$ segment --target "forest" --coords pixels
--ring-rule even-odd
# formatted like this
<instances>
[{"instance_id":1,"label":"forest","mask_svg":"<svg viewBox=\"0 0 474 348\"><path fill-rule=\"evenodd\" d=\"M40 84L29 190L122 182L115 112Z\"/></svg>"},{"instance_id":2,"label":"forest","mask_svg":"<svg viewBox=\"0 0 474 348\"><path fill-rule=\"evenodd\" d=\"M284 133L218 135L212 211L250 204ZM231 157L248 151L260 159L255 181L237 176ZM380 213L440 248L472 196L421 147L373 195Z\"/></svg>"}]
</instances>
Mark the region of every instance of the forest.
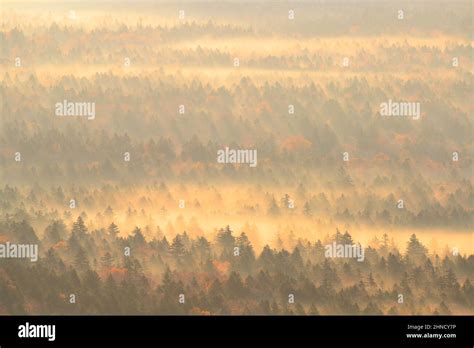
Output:
<instances>
[{"instance_id":1,"label":"forest","mask_svg":"<svg viewBox=\"0 0 474 348\"><path fill-rule=\"evenodd\" d=\"M0 314L260 314L331 315L474 314L474 297L473 82L472 1L428 2L364 1L362 6L350 1L204 1L113 1L3 1L0 7L0 250L37 248L39 257L12 257L0 252ZM324 252L329 245L355 254L332 257Z\"/></svg>"},{"instance_id":2,"label":"forest","mask_svg":"<svg viewBox=\"0 0 474 348\"><path fill-rule=\"evenodd\" d=\"M474 257L448 253L444 255L430 253L413 233L401 254L386 233L376 239L366 249L364 262L325 257L323 242L319 240L314 243L299 238L292 249L264 246L261 252L257 253L245 232L237 235L227 226L219 230L214 240L209 240L204 237L192 238L185 232L178 234L171 240L159 234L147 242L140 228L136 227L127 237L122 237L118 226L112 223L108 228L89 231L80 216L69 230L61 220L56 220L45 228L43 239L39 239L27 222L2 222L1 231L12 231L7 237L20 243L39 243L42 255L37 262L5 260L0 265L2 280L0 284L0 314L184 314L207 315L227 314L364 315L387 314L472 314L474 310L474 288L471 283L474 267ZM355 244L350 233L337 231L324 242Z\"/></svg>"}]
</instances>

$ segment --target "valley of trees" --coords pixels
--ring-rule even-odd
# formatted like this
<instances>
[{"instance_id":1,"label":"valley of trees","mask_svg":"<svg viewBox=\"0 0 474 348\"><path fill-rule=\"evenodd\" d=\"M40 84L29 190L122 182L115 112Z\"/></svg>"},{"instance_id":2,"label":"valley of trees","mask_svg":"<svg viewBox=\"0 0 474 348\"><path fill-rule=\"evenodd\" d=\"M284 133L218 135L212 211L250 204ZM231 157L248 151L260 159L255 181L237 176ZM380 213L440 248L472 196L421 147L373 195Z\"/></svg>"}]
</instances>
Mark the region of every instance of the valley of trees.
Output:
<instances>
[{"instance_id":1,"label":"valley of trees","mask_svg":"<svg viewBox=\"0 0 474 348\"><path fill-rule=\"evenodd\" d=\"M133 2L2 2L0 13L0 242L39 244L40 256L37 262L0 258L0 314L429 314L474 314L474 283L473 94L472 1L448 2L361 2L264 1L253 4L182 1ZM333 242L365 246L365 261L325 258L324 246ZM257 150L259 165L217 163L217 151L224 148ZM56 116L55 105L64 101L95 103L96 118ZM389 101L420 103L420 118L381 116L380 105Z\"/></svg>"}]
</instances>

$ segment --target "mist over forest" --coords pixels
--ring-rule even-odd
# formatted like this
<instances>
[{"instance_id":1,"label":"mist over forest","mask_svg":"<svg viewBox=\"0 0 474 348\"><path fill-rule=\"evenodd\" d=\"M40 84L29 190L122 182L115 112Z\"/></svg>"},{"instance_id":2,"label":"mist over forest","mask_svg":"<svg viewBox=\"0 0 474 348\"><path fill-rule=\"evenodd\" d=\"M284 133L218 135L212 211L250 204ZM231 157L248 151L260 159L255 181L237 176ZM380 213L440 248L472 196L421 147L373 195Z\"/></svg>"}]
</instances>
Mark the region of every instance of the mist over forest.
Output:
<instances>
[{"instance_id":1,"label":"mist over forest","mask_svg":"<svg viewBox=\"0 0 474 348\"><path fill-rule=\"evenodd\" d=\"M157 1L130 2L4 1L0 6L0 246L0 314L294 314L323 315L474 314L473 78L472 2L354 2L265 1L189 2ZM7 253L8 248L21 244L38 246L37 262ZM362 260L346 255L327 255L332 244L363 252Z\"/></svg>"}]
</instances>

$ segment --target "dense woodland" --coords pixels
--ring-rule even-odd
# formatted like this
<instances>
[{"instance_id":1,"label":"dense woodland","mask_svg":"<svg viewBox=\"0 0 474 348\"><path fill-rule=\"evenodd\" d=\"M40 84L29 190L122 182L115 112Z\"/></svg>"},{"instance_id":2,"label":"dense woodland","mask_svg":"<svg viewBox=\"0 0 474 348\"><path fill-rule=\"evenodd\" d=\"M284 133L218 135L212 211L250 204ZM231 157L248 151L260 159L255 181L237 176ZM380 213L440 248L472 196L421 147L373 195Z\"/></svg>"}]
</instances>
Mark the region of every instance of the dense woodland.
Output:
<instances>
[{"instance_id":1,"label":"dense woodland","mask_svg":"<svg viewBox=\"0 0 474 348\"><path fill-rule=\"evenodd\" d=\"M40 243L42 255L37 263L32 264L27 260L2 262L0 266L2 281L0 285L0 310L2 314L42 313L53 314L326 314L429 314L474 313L474 288L470 280L473 276L474 257L449 254L443 256L430 254L413 234L402 253L394 247L386 234L382 235L377 247L367 247L364 261L326 258L321 240L314 243L298 240L293 250L265 247L258 255L245 233L235 236L229 226L221 229L213 241L202 237L192 239L184 232L169 240L165 237L146 241L141 230L137 227L125 238L119 236L119 227L113 223L106 229L89 231L80 216L69 230L60 219L46 227L43 238L39 239L27 222L3 222L0 226L1 231L12 231L6 237L21 243ZM350 234L337 231L330 239L342 244L355 244ZM75 294L75 303L70 303L70 294ZM294 303L289 303L289 294L294 295ZM239 247L239 256L234 255L235 247ZM179 302L180 294L184 294L184 303ZM403 295L403 303L399 303L399 294Z\"/></svg>"},{"instance_id":2,"label":"dense woodland","mask_svg":"<svg viewBox=\"0 0 474 348\"><path fill-rule=\"evenodd\" d=\"M364 6L348 2L259 2L250 4L206 2L163 2L109 3L81 1L72 3L1 3L0 33L0 243L39 243L39 261L0 259L0 314L179 314L474 314L474 251L473 128L472 1L436 2L364 2ZM365 261L325 258L324 246L332 242L366 246ZM259 163L254 168L244 164L221 164L216 159L218 149L256 149ZM95 103L96 118L55 116L55 105L64 101ZM380 105L389 101L420 103L421 118L380 116Z\"/></svg>"}]
</instances>

